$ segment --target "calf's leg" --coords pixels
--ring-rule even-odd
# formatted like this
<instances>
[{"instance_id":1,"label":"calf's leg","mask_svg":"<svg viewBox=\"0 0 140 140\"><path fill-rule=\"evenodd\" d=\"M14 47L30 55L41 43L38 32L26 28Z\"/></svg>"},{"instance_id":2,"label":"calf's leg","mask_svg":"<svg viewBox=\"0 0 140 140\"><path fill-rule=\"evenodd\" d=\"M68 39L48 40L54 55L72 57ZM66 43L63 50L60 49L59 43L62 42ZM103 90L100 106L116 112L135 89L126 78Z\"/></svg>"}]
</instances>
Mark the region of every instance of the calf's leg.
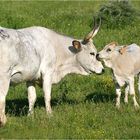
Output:
<instances>
[{"instance_id":1,"label":"calf's leg","mask_svg":"<svg viewBox=\"0 0 140 140\"><path fill-rule=\"evenodd\" d=\"M116 100L116 106L119 110L120 106L120 101L121 93L121 89L119 85L117 83L116 85L116 97L117 95Z\"/></svg>"},{"instance_id":2,"label":"calf's leg","mask_svg":"<svg viewBox=\"0 0 140 140\"><path fill-rule=\"evenodd\" d=\"M132 97L134 103L134 107L137 108L139 108L139 106L136 100L135 92L134 85L134 77L132 77L131 79L130 77L129 84L130 89L128 90L130 90L130 94Z\"/></svg>"},{"instance_id":3,"label":"calf's leg","mask_svg":"<svg viewBox=\"0 0 140 140\"><path fill-rule=\"evenodd\" d=\"M129 89L129 85L127 84L125 88L125 93L124 102L127 103L128 103L128 97Z\"/></svg>"}]
</instances>

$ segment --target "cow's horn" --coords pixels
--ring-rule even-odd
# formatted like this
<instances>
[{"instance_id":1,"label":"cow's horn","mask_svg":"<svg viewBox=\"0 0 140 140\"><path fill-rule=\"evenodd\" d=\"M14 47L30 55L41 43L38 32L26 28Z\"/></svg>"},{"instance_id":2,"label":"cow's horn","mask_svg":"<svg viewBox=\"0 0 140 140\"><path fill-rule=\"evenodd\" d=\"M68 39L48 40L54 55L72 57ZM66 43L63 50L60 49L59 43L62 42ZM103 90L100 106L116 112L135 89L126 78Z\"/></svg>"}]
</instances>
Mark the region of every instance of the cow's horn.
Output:
<instances>
[{"instance_id":1,"label":"cow's horn","mask_svg":"<svg viewBox=\"0 0 140 140\"><path fill-rule=\"evenodd\" d=\"M95 36L99 30L101 23L101 18L99 18L99 24L97 25L95 20L95 16L94 19L94 27L92 31L87 35L86 36L84 39L84 42L87 42Z\"/></svg>"}]
</instances>

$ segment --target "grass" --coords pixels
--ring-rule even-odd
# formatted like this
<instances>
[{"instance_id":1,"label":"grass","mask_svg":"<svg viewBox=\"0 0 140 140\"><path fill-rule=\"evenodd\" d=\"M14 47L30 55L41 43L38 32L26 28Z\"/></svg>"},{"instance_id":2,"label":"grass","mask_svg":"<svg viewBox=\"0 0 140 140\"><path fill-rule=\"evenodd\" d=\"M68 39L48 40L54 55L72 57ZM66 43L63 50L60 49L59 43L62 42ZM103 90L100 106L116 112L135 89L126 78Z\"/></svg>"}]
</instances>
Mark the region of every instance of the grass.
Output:
<instances>
[{"instance_id":1,"label":"grass","mask_svg":"<svg viewBox=\"0 0 140 140\"><path fill-rule=\"evenodd\" d=\"M45 138L55 138L64 139L68 138L77 139L85 138L100 139L100 138L119 139L140 139L140 111L135 111L131 99L128 105L123 104L123 96L121 103L121 108L118 112L114 105L115 101L115 90L110 71L107 68L104 75L96 75L84 76L72 74L65 77L59 84L53 85L52 92L52 101L53 115L50 119L45 112L42 88L37 87L37 96L38 96L35 108L35 113L33 116L27 117L28 104L27 97L26 87L24 83L12 88L11 86L7 97L6 112L8 119L6 126L0 129L0 139L18 138L30 138L34 139ZM91 24L93 19L93 15L97 12L101 4L108 2L106 1L52 1L54 2L46 1L41 2L31 1L16 1L18 2L11 1L7 2L1 1L0 16L0 25L4 27L15 28L21 28L36 25L47 27L64 34L77 38L81 38L91 30ZM116 41L120 44L129 44L134 42L140 45L140 39L139 35L140 27L140 19L137 19L133 26L126 25L125 28L112 30L108 28L102 28L94 40L94 43L99 51L104 47L104 45L112 41ZM140 1L132 1L132 3L138 10L140 7ZM140 103L140 99L138 98L139 103Z\"/></svg>"}]
</instances>

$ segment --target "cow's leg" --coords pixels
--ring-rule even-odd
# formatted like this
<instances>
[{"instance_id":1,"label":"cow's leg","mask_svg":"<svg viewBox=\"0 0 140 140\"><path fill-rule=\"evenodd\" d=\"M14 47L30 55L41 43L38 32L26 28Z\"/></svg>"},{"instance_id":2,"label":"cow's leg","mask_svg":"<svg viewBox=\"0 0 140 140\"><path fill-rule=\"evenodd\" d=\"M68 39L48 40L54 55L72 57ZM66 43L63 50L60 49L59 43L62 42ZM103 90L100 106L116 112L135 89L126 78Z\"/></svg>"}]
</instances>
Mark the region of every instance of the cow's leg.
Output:
<instances>
[{"instance_id":1,"label":"cow's leg","mask_svg":"<svg viewBox=\"0 0 140 140\"><path fill-rule=\"evenodd\" d=\"M140 74L138 74L138 90L140 96Z\"/></svg>"},{"instance_id":2,"label":"cow's leg","mask_svg":"<svg viewBox=\"0 0 140 140\"><path fill-rule=\"evenodd\" d=\"M121 92L121 88L117 83L116 86L116 97L117 95L116 100L116 106L119 110L120 106L120 102Z\"/></svg>"},{"instance_id":3,"label":"cow's leg","mask_svg":"<svg viewBox=\"0 0 140 140\"><path fill-rule=\"evenodd\" d=\"M9 87L10 80L9 77L4 74L2 75L0 75L0 126L3 126L6 122L7 119L6 118L5 111L6 97Z\"/></svg>"},{"instance_id":4,"label":"cow's leg","mask_svg":"<svg viewBox=\"0 0 140 140\"><path fill-rule=\"evenodd\" d=\"M132 77L131 79L130 77L129 84L130 90L130 94L132 97L134 104L135 107L138 108L139 108L139 106L136 100L135 92L134 83L134 77Z\"/></svg>"},{"instance_id":5,"label":"cow's leg","mask_svg":"<svg viewBox=\"0 0 140 140\"><path fill-rule=\"evenodd\" d=\"M51 93L52 81L51 77L52 79L52 74L49 73L48 75L48 73L44 75L43 78L43 89L44 93L45 105L47 113L50 114L52 113L51 104Z\"/></svg>"},{"instance_id":6,"label":"cow's leg","mask_svg":"<svg viewBox=\"0 0 140 140\"><path fill-rule=\"evenodd\" d=\"M29 107L28 116L32 114L33 114L34 110L34 106L36 99L36 91L34 83L30 82L27 82L27 86L28 96Z\"/></svg>"},{"instance_id":7,"label":"cow's leg","mask_svg":"<svg viewBox=\"0 0 140 140\"><path fill-rule=\"evenodd\" d=\"M129 89L129 85L127 84L125 88L125 93L124 102L127 103L128 103L128 97Z\"/></svg>"}]
</instances>

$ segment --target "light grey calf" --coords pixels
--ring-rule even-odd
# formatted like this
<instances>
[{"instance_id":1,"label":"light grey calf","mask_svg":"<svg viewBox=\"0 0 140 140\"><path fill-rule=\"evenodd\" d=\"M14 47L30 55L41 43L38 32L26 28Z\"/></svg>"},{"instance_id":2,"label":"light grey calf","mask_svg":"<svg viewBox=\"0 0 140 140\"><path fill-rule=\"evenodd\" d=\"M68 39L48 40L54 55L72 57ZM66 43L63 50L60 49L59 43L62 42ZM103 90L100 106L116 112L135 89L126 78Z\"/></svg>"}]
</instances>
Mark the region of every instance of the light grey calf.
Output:
<instances>
[{"instance_id":1,"label":"light grey calf","mask_svg":"<svg viewBox=\"0 0 140 140\"><path fill-rule=\"evenodd\" d=\"M105 46L103 50L98 53L97 58L103 59L105 65L113 70L114 79L116 83L116 94L117 96L116 101L116 105L118 109L120 106L121 87L125 85L126 85L125 91L125 95L124 102L127 103L128 103L128 95L129 91L132 96L135 108L139 108L139 106L136 100L135 94L134 83L134 76L140 73L140 48L138 45L134 44L132 44L128 46L118 46L117 43L113 42ZM140 78L139 80L139 93L140 91Z\"/></svg>"},{"instance_id":2,"label":"light grey calf","mask_svg":"<svg viewBox=\"0 0 140 140\"><path fill-rule=\"evenodd\" d=\"M50 103L51 99L51 87L53 83L57 83L66 75L70 73L75 73L84 75L88 75L94 72L101 73L103 69L101 62L97 61L96 57L97 51L91 39L95 36L99 29L99 26L96 25L94 29L86 36L84 40L78 40L65 36L59 34L49 29L42 27L33 27L22 29L17 30L0 27L0 124L2 125L6 123L5 108L5 102L10 83L14 83L27 82L28 93L29 107L29 114L33 113L33 110L36 99L36 95L35 84L37 81L43 85L44 96L45 102L46 111L50 113L52 112Z\"/></svg>"}]
</instances>

